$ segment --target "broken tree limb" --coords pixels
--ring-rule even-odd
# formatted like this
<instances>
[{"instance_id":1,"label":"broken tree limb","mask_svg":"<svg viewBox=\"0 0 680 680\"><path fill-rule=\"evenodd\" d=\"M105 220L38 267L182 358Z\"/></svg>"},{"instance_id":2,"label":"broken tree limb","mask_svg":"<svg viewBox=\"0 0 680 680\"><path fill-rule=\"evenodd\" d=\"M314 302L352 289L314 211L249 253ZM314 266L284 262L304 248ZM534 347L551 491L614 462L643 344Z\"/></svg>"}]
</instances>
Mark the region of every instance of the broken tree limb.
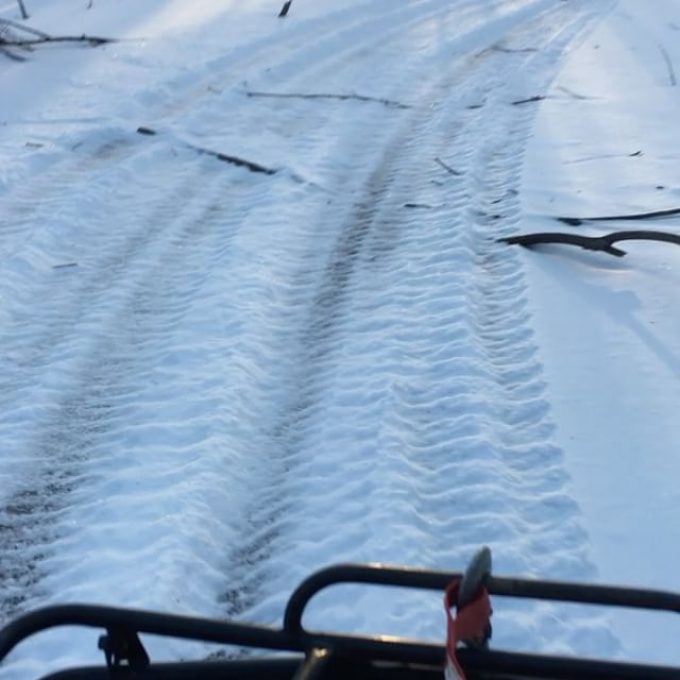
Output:
<instances>
[{"instance_id":1,"label":"broken tree limb","mask_svg":"<svg viewBox=\"0 0 680 680\"><path fill-rule=\"evenodd\" d=\"M227 154L203 147L198 146L185 141L180 141L184 146L202 155L207 155L215 158L220 161L250 170L252 172L273 175L277 173L277 169L267 167L255 162L235 156ZM158 134L156 130L148 127L141 126L137 128L137 133L146 136L154 136Z\"/></svg>"},{"instance_id":2,"label":"broken tree limb","mask_svg":"<svg viewBox=\"0 0 680 680\"><path fill-rule=\"evenodd\" d=\"M528 234L498 239L498 242L520 245L526 247L541 244L563 244L577 246L587 250L605 252L614 256L623 257L627 252L612 245L617 242L628 240L647 240L673 243L680 246L680 235L666 232L637 230L639 231L622 231L600 236L585 236L574 234L554 232Z\"/></svg>"},{"instance_id":3,"label":"broken tree limb","mask_svg":"<svg viewBox=\"0 0 680 680\"><path fill-rule=\"evenodd\" d=\"M513 48L507 47L500 45L495 45L491 47L491 50L504 53L525 53L536 52L539 50L536 48Z\"/></svg>"},{"instance_id":4,"label":"broken tree limb","mask_svg":"<svg viewBox=\"0 0 680 680\"><path fill-rule=\"evenodd\" d=\"M38 45L50 43L70 42L85 43L91 46L96 46L116 42L116 39L97 36L89 36L84 34L79 36L45 36L27 39L4 39L0 40L0 45L7 47L32 47Z\"/></svg>"},{"instance_id":5,"label":"broken tree limb","mask_svg":"<svg viewBox=\"0 0 680 680\"><path fill-rule=\"evenodd\" d=\"M243 167L255 173L260 173L268 175L273 175L277 173L276 169L266 167L255 162L235 156L188 144L188 146L199 153L211 156L223 162L234 165L239 167Z\"/></svg>"},{"instance_id":6,"label":"broken tree limb","mask_svg":"<svg viewBox=\"0 0 680 680\"><path fill-rule=\"evenodd\" d=\"M512 101L510 105L522 105L527 103L538 102L543 101L546 97L542 95L535 96L523 99Z\"/></svg>"},{"instance_id":7,"label":"broken tree limb","mask_svg":"<svg viewBox=\"0 0 680 680\"><path fill-rule=\"evenodd\" d=\"M279 18L286 17L288 13L292 3L292 0L286 0L278 16Z\"/></svg>"},{"instance_id":8,"label":"broken tree limb","mask_svg":"<svg viewBox=\"0 0 680 680\"><path fill-rule=\"evenodd\" d=\"M670 85L674 87L677 85L677 80L673 64L671 59L666 49L662 44L658 44L659 51L667 66Z\"/></svg>"},{"instance_id":9,"label":"broken tree limb","mask_svg":"<svg viewBox=\"0 0 680 680\"><path fill-rule=\"evenodd\" d=\"M255 91L246 91L245 95L251 98L257 97L264 98L287 98L312 99L358 100L364 102L372 102L379 103L391 108L408 109L412 106L392 100L356 94L308 93L279 93Z\"/></svg>"},{"instance_id":10,"label":"broken tree limb","mask_svg":"<svg viewBox=\"0 0 680 680\"><path fill-rule=\"evenodd\" d=\"M433 160L449 173L455 176L461 176L463 173L454 169L441 160L441 159L437 157Z\"/></svg>"},{"instance_id":11,"label":"broken tree limb","mask_svg":"<svg viewBox=\"0 0 680 680\"><path fill-rule=\"evenodd\" d=\"M643 213L590 217L576 218L578 217L560 217L554 218L563 223L572 226L578 226L585 222L614 221L629 221L653 219L680 215L680 208L673 208L664 210L654 211Z\"/></svg>"}]
</instances>

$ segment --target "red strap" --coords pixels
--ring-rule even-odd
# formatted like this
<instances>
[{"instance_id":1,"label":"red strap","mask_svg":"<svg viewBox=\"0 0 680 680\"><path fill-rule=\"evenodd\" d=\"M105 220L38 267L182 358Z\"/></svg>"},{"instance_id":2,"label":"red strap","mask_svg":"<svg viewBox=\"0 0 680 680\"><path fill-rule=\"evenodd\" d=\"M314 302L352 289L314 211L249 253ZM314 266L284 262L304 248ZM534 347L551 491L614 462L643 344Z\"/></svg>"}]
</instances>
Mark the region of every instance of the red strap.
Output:
<instances>
[{"instance_id":1,"label":"red strap","mask_svg":"<svg viewBox=\"0 0 680 680\"><path fill-rule=\"evenodd\" d=\"M479 594L461 609L457 613L455 617L452 613L452 607L457 602L461 581L457 579L449 585L445 593L444 602L447 620L446 666L445 671L446 680L466 680L464 672L458 661L456 654L457 645L461 642L472 642L481 644L487 641L490 628L490 619L492 611L489 595L485 588L481 588Z\"/></svg>"}]
</instances>

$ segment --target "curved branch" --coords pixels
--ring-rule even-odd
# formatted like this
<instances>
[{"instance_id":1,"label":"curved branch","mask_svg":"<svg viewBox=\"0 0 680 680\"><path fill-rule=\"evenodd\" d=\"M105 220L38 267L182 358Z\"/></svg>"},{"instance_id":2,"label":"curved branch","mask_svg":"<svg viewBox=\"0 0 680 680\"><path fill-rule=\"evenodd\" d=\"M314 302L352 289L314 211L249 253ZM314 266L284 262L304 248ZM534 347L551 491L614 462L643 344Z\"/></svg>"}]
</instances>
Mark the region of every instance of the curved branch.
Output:
<instances>
[{"instance_id":1,"label":"curved branch","mask_svg":"<svg viewBox=\"0 0 680 680\"><path fill-rule=\"evenodd\" d=\"M680 246L680 235L666 232L640 230L616 232L601 236L585 236L574 234L555 232L528 234L498 239L498 242L520 245L526 247L530 247L534 245L556 243L577 246L587 250L600 251L619 257L624 256L627 252L612 245L616 242L630 240L646 240L673 243Z\"/></svg>"},{"instance_id":2,"label":"curved branch","mask_svg":"<svg viewBox=\"0 0 680 680\"><path fill-rule=\"evenodd\" d=\"M580 226L583 222L606 221L628 221L652 219L666 217L675 216L680 214L680 208L675 208L641 213L628 214L577 218L579 217L560 217L554 218L559 221L572 226Z\"/></svg>"}]
</instances>

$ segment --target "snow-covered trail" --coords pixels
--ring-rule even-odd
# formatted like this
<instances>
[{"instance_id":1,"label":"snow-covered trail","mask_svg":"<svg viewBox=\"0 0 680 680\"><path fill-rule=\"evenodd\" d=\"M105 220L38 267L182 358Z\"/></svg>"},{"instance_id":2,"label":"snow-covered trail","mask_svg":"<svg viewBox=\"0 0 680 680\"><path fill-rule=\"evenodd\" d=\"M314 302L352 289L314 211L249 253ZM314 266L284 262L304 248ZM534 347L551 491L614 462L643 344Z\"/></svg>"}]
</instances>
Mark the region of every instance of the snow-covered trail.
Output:
<instances>
[{"instance_id":1,"label":"snow-covered trail","mask_svg":"<svg viewBox=\"0 0 680 680\"><path fill-rule=\"evenodd\" d=\"M424 0L402 4L374 0L290 23L291 29L253 38L224 56L215 51L195 73L178 72L109 106L90 101L86 116L56 111L57 129L36 124L43 148L21 158L25 165L3 183L0 301L2 361L0 427L0 569L7 585L0 594L2 618L45 602L87 600L268 621L279 620L284 599L298 580L315 567L341 560L381 560L441 567L457 567L483 542L493 547L498 571L578 579L592 576L588 547L553 430L528 314L521 258L494 243L520 220L519 175L535 102L512 104L544 93L565 49L610 3L515 0L503 2ZM322 624L417 635L440 636L439 599L426 604L408 595L387 601L366 593L350 606L335 598L320 609ZM604 621L578 616L569 621L540 605L515 616L498 643L600 652L614 647ZM77 660L55 634L47 646L28 645L1 676L38 671L44 659ZM196 151L195 147L239 155L278 170L275 175L253 174ZM266 96L305 93L370 95L374 100L303 99ZM134 132L141 124L160 132L153 137ZM496 612L499 631L506 612Z\"/></svg>"}]
</instances>

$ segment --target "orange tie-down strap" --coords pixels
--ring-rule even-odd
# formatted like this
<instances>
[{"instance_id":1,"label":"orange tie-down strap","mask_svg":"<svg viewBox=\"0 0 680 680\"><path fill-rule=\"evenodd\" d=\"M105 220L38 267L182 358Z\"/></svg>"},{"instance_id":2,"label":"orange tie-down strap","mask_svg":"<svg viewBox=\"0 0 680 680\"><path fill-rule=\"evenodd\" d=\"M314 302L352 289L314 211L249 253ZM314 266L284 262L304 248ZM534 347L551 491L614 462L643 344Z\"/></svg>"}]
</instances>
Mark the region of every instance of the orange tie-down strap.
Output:
<instances>
[{"instance_id":1,"label":"orange tie-down strap","mask_svg":"<svg viewBox=\"0 0 680 680\"><path fill-rule=\"evenodd\" d=\"M457 579L448 586L445 593L444 602L447 620L447 631L445 680L466 680L464 672L457 659L456 652L459 642L466 642L481 645L485 643L490 636L490 620L492 612L491 603L488 592L482 587L476 597L460 609L453 616L452 609L457 602L461 581Z\"/></svg>"}]
</instances>

